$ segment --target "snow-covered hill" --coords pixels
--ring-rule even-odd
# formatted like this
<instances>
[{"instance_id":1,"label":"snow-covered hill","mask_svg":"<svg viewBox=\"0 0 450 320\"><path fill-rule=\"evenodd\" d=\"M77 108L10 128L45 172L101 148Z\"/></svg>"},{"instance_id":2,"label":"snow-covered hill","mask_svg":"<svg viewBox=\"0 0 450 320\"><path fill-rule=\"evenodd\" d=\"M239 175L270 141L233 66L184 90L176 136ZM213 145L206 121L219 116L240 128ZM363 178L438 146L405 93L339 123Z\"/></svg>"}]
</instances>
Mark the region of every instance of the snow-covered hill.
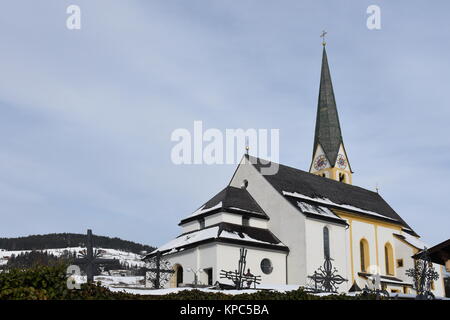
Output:
<instances>
[{"instance_id":1,"label":"snow-covered hill","mask_svg":"<svg viewBox=\"0 0 450 320\"><path fill-rule=\"evenodd\" d=\"M114 249L102 248L95 248L102 253L101 258L110 259L115 259L119 260L123 264L127 265L130 267L143 267L145 262L141 261L142 256L141 255L129 252ZM79 247L70 247L66 248L49 249L41 250L36 250L34 251L46 252L53 255L58 257L67 252L77 253L77 257L81 257L80 252L86 249L85 248ZM4 265L7 264L9 258L13 255L17 256L23 253L27 252L31 252L33 250L26 250L8 251L0 248L0 265Z\"/></svg>"}]
</instances>

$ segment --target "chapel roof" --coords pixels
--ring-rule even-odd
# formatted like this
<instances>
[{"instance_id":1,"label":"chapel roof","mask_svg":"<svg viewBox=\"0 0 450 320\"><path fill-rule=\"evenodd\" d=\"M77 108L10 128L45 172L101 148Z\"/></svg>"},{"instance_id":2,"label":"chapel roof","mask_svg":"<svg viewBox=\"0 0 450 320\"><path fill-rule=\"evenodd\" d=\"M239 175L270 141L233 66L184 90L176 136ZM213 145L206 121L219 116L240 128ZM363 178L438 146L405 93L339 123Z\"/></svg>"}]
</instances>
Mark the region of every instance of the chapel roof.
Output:
<instances>
[{"instance_id":1,"label":"chapel roof","mask_svg":"<svg viewBox=\"0 0 450 320\"><path fill-rule=\"evenodd\" d=\"M340 209L364 216L399 224L403 227L405 231L417 236L410 226L397 214L381 196L380 194L360 187L340 182L284 165L278 163L278 173L271 175L262 175L268 182L300 211L302 212L301 207L295 203L299 200L307 202L318 203L329 208ZM250 156L246 156L255 167L259 171L266 166L267 160L261 161L257 158Z\"/></svg>"},{"instance_id":2,"label":"chapel roof","mask_svg":"<svg viewBox=\"0 0 450 320\"><path fill-rule=\"evenodd\" d=\"M183 219L180 223L181 224L191 221L196 220L201 217L213 214L222 211L234 213L267 219L269 218L264 211L253 198L246 189L227 186L204 204L187 218Z\"/></svg>"},{"instance_id":3,"label":"chapel roof","mask_svg":"<svg viewBox=\"0 0 450 320\"><path fill-rule=\"evenodd\" d=\"M287 252L289 250L272 232L267 229L239 225L222 222L202 229L189 232L183 234L163 245L149 254L143 259L150 258L158 252L165 254L170 254L179 252L203 244L214 242L225 243L229 243L238 245L251 246Z\"/></svg>"}]
</instances>

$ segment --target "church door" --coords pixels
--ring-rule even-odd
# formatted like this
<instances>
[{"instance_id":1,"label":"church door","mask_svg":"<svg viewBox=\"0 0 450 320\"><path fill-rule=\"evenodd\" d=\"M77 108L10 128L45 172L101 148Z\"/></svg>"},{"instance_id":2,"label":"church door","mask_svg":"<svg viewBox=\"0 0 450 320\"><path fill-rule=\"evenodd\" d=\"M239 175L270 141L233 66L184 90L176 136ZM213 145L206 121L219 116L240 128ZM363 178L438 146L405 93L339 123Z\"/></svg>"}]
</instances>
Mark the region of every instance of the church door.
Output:
<instances>
[{"instance_id":1,"label":"church door","mask_svg":"<svg viewBox=\"0 0 450 320\"><path fill-rule=\"evenodd\" d=\"M183 269L181 265L178 265L177 269L176 270L176 287L179 287L180 284L183 283Z\"/></svg>"}]
</instances>

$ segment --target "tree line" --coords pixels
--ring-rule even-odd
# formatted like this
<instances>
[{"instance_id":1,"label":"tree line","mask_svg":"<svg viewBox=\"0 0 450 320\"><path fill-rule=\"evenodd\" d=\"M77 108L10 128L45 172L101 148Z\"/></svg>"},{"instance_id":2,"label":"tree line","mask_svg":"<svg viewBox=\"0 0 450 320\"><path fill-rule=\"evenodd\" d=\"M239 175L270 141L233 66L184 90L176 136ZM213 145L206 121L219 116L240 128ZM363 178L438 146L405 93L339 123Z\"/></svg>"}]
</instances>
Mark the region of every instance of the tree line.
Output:
<instances>
[{"instance_id":1,"label":"tree line","mask_svg":"<svg viewBox=\"0 0 450 320\"><path fill-rule=\"evenodd\" d=\"M10 251L19 250L40 250L73 247L86 247L86 234L62 233L52 233L54 234L38 235L32 235L24 237L12 238L0 238L0 248ZM139 254L144 251L149 252L153 251L155 248L151 246L133 242L115 237L114 238L103 236L93 235L93 240L94 246L104 248L120 250Z\"/></svg>"}]
</instances>

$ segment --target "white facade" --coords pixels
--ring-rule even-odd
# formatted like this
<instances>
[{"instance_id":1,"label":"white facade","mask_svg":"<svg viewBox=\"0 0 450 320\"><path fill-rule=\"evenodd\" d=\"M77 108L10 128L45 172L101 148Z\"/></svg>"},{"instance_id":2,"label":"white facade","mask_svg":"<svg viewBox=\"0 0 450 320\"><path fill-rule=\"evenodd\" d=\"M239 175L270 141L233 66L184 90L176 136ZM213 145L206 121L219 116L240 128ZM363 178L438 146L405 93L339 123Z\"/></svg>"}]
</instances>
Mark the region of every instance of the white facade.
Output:
<instances>
[{"instance_id":1,"label":"white facade","mask_svg":"<svg viewBox=\"0 0 450 320\"><path fill-rule=\"evenodd\" d=\"M183 269L182 283L189 284L194 283L194 274L191 270L202 271L198 272L200 284L207 285L216 283L217 281L232 285L231 281L224 279L220 279L220 270L233 271L237 269L241 246L237 245L217 243L203 245L177 253L169 254L164 257L177 269L181 265ZM278 284L286 282L286 253L281 252L268 249L254 248L250 246L246 246L247 252L247 260L246 269L249 269L252 274L261 276L262 284ZM261 269L261 261L268 258L272 263L273 269L270 274L265 274ZM175 281L176 275L172 281L167 283L165 287L173 287L177 285ZM212 269L212 279L208 279L208 269Z\"/></svg>"},{"instance_id":2,"label":"white facade","mask_svg":"<svg viewBox=\"0 0 450 320\"><path fill-rule=\"evenodd\" d=\"M424 247L420 240L405 232L405 228L396 219L384 218L378 213L356 208L350 205L333 204L327 199L316 199L298 194L299 201L288 201L288 197L297 194L286 192L280 193L249 161L248 157L244 157L230 181L230 187L241 188L245 179L246 190L267 216L249 215L245 224L255 230L266 230L279 239L280 243L269 248L263 246L268 244L254 238L249 234L239 235L238 231L223 230L215 241L209 238L223 225L243 226L244 220L239 208L234 208L233 212L222 211L219 204L211 208L198 210L194 216L200 212L199 219L181 223L183 235L161 248L166 250L164 257L178 270L183 270L182 277L175 275L167 286L174 286L194 283L194 274L191 270L199 270L199 281L203 284L225 283L232 284L228 280L220 278L220 270L235 271L238 267L240 248L248 248L246 269L250 269L251 273L262 277L262 285L281 284L297 284L303 286L311 285L311 280L307 277L323 265L325 258L324 227L328 230L329 252L334 267L347 281L338 286L338 292L347 292L354 284L363 289L368 283L368 276L378 273L382 278L382 286L390 292L413 293L411 279L404 274L407 269L413 268L414 262L412 256ZM433 293L438 296L444 295L442 266L435 265L435 269L440 273L440 278L433 286ZM272 273L266 274L261 268L262 259L269 259L273 267ZM315 208L322 208L322 215L307 214L308 206L313 206L316 200ZM361 257L361 240L366 241L368 246L365 258ZM184 249L180 249L184 239L189 246ZM387 268L386 257L387 251L390 264ZM240 243L227 243L227 241L237 241ZM288 251L280 250L287 247Z\"/></svg>"}]
</instances>

